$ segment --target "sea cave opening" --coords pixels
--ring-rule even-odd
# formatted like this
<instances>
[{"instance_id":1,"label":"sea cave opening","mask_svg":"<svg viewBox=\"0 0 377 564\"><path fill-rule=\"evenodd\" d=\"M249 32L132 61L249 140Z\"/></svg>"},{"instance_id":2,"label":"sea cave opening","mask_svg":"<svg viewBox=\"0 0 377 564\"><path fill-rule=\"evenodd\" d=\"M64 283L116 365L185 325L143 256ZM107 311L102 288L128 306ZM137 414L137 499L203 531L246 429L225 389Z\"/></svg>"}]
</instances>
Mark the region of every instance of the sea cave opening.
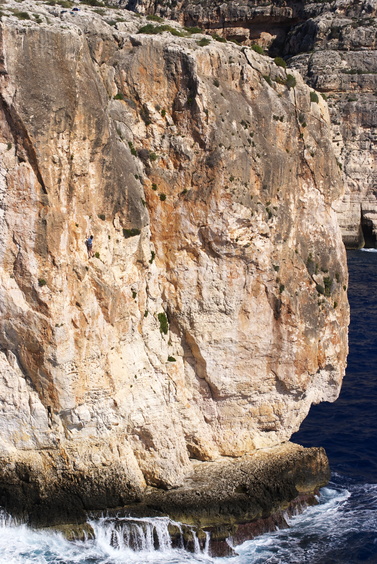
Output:
<instances>
[{"instance_id":1,"label":"sea cave opening","mask_svg":"<svg viewBox=\"0 0 377 564\"><path fill-rule=\"evenodd\" d=\"M365 243L364 246L366 248L377 248L377 239L372 220L367 218L363 214L361 217L361 228Z\"/></svg>"}]
</instances>

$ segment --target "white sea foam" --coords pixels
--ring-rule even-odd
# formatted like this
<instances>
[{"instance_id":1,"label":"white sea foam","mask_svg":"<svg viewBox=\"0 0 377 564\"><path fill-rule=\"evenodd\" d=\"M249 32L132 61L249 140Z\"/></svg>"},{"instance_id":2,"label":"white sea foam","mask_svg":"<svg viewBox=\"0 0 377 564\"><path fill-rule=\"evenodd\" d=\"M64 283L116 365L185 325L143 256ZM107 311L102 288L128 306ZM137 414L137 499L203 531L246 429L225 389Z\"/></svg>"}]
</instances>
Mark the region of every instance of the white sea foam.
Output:
<instances>
[{"instance_id":1,"label":"white sea foam","mask_svg":"<svg viewBox=\"0 0 377 564\"><path fill-rule=\"evenodd\" d=\"M18 525L8 516L3 511L0 515L0 564L90 564L144 564L148 563L163 564L192 564L213 562L208 553L208 535L203 550L199 547L199 541L194 533L193 542L195 553L187 552L182 548L173 550L168 528L169 525L175 525L179 530L182 525L166 518L137 519L133 518L104 518L90 522L96 535L93 540L69 542L61 534L42 531L35 531L24 525Z\"/></svg>"},{"instance_id":2,"label":"white sea foam","mask_svg":"<svg viewBox=\"0 0 377 564\"><path fill-rule=\"evenodd\" d=\"M43 531L35 531L24 525L17 525L8 515L0 513L0 564L200 564L294 564L327 563L326 555L338 550L345 551L351 535L360 536L360 550L375 546L376 558L367 562L377 562L377 484L353 484L349 489L334 487L324 488L321 492L320 503L295 516L288 519L290 528L269 533L236 547L237 555L229 558L211 558L208 553L208 535L206 546L202 550L194 537L195 553L190 553L181 548L173 548L168 532L169 525L174 525L178 531L182 525L165 518L138 519L134 518L104 518L91 522L96 539L79 542L69 542L61 535ZM340 556L330 561L351 564L358 561Z\"/></svg>"},{"instance_id":3,"label":"white sea foam","mask_svg":"<svg viewBox=\"0 0 377 564\"><path fill-rule=\"evenodd\" d=\"M295 516L288 520L290 528L267 534L251 541L247 541L236 549L240 555L232 560L232 564L300 564L335 562L351 564L359 561L357 555L353 561L351 554L344 556L341 551L346 552L350 544L350 536L364 536L364 540L370 544L377 540L377 533L373 541L373 536L377 531L377 484L371 484L352 486L351 491L343 489L324 488L321 493L320 504L310 508L300 515ZM374 559L367 562L377 562L377 545ZM369 507L365 507L365 501L369 499ZM330 552L334 554L333 559L329 557Z\"/></svg>"}]
</instances>

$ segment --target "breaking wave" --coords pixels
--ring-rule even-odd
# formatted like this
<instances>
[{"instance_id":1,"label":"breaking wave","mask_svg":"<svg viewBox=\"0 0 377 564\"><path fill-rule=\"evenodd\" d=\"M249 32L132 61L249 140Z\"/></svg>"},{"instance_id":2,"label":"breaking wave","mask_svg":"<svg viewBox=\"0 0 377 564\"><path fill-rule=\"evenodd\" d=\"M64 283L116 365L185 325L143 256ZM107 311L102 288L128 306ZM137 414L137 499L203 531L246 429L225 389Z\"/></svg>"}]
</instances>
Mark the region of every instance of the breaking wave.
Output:
<instances>
[{"instance_id":1,"label":"breaking wave","mask_svg":"<svg viewBox=\"0 0 377 564\"><path fill-rule=\"evenodd\" d=\"M237 555L227 558L211 558L207 544L201 549L197 538L193 545L194 553L185 550L182 534L181 546L174 547L170 534L171 527L182 531L182 525L166 518L137 519L133 518L104 518L90 522L96 537L82 541L69 542L61 534L33 530L24 525L17 525L10 517L3 513L0 522L0 564L32 563L45 564L144 564L148 563L165 564L223 563L236 564L329 564L337 562L352 564L362 562L375 563L377 559L377 484L349 484L347 489L336 484L344 479L336 475L330 487L322 489L318 505L309 508L299 515L288 518L289 528L262 535L235 548ZM351 542L352 554L348 551Z\"/></svg>"}]
</instances>

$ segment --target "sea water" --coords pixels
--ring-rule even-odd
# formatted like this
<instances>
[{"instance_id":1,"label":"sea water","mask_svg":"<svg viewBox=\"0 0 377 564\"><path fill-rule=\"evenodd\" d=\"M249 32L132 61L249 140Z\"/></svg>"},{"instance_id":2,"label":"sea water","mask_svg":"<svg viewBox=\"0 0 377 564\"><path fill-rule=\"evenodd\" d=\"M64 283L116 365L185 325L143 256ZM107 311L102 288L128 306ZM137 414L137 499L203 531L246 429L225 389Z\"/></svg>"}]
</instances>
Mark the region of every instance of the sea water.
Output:
<instances>
[{"instance_id":1,"label":"sea water","mask_svg":"<svg viewBox=\"0 0 377 564\"><path fill-rule=\"evenodd\" d=\"M104 518L91 523L95 532L95 539L78 542L68 542L61 535L33 530L24 525L17 524L8 515L0 514L0 564L38 563L43 564L144 564L148 563L163 564L204 563L225 564L377 564L377 345L377 252L348 252L350 278L349 297L351 307L350 350L347 372L340 397L334 404L325 403L312 407L310 414L292 440L305 446L325 446L332 470L332 479L328 487L322 489L316 506L309 508L301 514L288 519L290 528L269 533L235 547L237 554L229 558L212 558L208 553L208 546L201 550L197 542L195 553L188 553L182 548L173 548L168 534L169 519L116 520ZM137 544L137 551L128 547Z\"/></svg>"}]
</instances>

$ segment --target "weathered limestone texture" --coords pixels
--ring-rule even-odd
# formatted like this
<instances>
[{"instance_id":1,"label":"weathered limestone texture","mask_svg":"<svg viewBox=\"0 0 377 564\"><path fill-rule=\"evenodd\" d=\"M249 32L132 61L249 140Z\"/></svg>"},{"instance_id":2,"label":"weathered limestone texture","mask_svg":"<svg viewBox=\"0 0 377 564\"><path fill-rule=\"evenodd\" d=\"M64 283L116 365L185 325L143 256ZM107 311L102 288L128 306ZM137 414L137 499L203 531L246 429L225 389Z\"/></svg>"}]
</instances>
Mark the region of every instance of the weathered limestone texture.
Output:
<instances>
[{"instance_id":1,"label":"weathered limestone texture","mask_svg":"<svg viewBox=\"0 0 377 564\"><path fill-rule=\"evenodd\" d=\"M285 53L291 56L289 64L301 72L310 86L327 95L331 115L333 140L338 160L343 172L345 194L336 206L345 244L351 248L365 245L373 247L377 246L377 153L376 149L377 123L376 103L377 87L377 49L376 40L377 24L376 20L377 2L372 0L367 2L351 2L331 4L332 9L310 19L304 24L291 31L286 44Z\"/></svg>"},{"instance_id":2,"label":"weathered limestone texture","mask_svg":"<svg viewBox=\"0 0 377 564\"><path fill-rule=\"evenodd\" d=\"M310 92L297 71L287 71L248 48L213 42L206 46L201 35L179 37L167 32L149 35L137 31L148 22L123 11L105 11L101 15L89 7L67 13L58 6L11 2L4 5L1 30L0 121L1 174L0 287L0 504L47 519L49 503L59 506L60 520L89 508L115 507L141 498L147 485L167 488L179 486L192 469L192 460L211 461L223 456L238 457L286 442L307 414L312 403L337 399L345 366L348 318L346 258L332 202L342 195L340 173L330 139L328 109L325 101L311 102ZM84 240L93 233L95 257L88 259ZM16 17L21 9L29 15L29 20Z\"/></svg>"},{"instance_id":3,"label":"weathered limestone texture","mask_svg":"<svg viewBox=\"0 0 377 564\"><path fill-rule=\"evenodd\" d=\"M273 0L268 3L257 0L241 0L225 2L218 0L179 0L173 3L169 0L153 3L148 0L131 0L119 2L142 13L153 13L174 18L187 25L199 26L218 38L236 40L247 45L256 44L274 56L284 56L290 67L300 71L307 83L328 98L332 124L332 137L338 161L343 171L344 194L336 206L344 241L347 247L377 246L377 154L376 149L377 121L376 104L377 82L377 21L377 0L336 0L329 2L315 2L283 0Z\"/></svg>"}]
</instances>

